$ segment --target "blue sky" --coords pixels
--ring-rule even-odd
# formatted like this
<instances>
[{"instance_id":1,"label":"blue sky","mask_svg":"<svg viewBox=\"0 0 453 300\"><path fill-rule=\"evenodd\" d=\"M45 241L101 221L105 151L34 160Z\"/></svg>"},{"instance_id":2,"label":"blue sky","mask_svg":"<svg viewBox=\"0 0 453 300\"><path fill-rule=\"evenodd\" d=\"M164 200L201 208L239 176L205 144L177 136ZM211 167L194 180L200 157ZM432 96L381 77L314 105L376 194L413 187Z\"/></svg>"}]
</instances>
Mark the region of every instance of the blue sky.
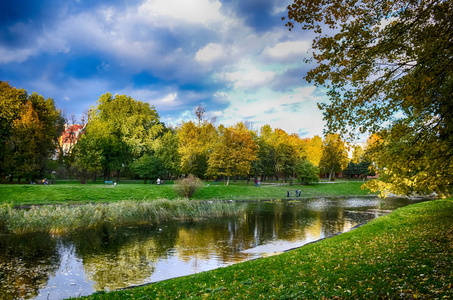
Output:
<instances>
[{"instance_id":1,"label":"blue sky","mask_svg":"<svg viewBox=\"0 0 453 300\"><path fill-rule=\"evenodd\" d=\"M306 137L322 134L324 122L316 103L326 101L325 91L306 82L303 78L311 67L302 61L309 55L313 37L311 33L296 29L289 33L280 17L286 16L286 7L291 2L284 0L165 0L94 1L88 0L61 1L47 0L42 1L20 0L3 3L0 12L0 79L30 92L35 91L47 98L53 98L66 115L80 118L103 93L124 94L155 106L164 123L176 125L182 121L195 120L193 109L200 104L204 106L208 117L215 116L219 123L229 126L241 121L250 121L257 130L264 124Z\"/></svg>"}]
</instances>

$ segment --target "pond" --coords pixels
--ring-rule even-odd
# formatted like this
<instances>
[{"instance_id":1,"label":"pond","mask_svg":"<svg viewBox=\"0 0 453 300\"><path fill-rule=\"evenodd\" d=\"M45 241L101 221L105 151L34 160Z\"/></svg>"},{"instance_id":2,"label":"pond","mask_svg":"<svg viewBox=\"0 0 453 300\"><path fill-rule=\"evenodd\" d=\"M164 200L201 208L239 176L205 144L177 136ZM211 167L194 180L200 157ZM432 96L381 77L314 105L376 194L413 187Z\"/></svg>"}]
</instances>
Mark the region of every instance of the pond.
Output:
<instances>
[{"instance_id":1,"label":"pond","mask_svg":"<svg viewBox=\"0 0 453 300\"><path fill-rule=\"evenodd\" d=\"M12 235L0 235L0 299L61 299L89 294L101 290L107 291L187 275L273 254L301 246L308 243L343 232L396 209L422 200L413 200L397 198L380 199L376 198L349 198L345 199L315 199L296 202L254 202L234 203L230 205L245 205L247 210L235 217L210 219L192 223L167 222L154 226L147 226L120 228L102 228L102 230L77 232L61 237L44 234Z\"/></svg>"}]
</instances>

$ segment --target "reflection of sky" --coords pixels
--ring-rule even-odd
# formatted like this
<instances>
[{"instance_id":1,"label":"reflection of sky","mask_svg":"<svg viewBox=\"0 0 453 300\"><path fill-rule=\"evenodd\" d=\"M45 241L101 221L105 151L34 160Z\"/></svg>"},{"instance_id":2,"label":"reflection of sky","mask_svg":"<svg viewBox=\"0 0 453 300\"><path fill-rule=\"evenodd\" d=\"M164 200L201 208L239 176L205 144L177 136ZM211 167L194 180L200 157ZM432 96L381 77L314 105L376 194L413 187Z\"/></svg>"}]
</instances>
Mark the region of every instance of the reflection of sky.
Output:
<instances>
[{"instance_id":1,"label":"reflection of sky","mask_svg":"<svg viewBox=\"0 0 453 300\"><path fill-rule=\"evenodd\" d=\"M252 255L241 255L241 257L236 260L233 259L227 263L215 253L211 253L208 257L201 257L203 258L193 257L188 260L183 260L176 255L169 256L168 258L161 260L155 265L156 270L151 277L146 280L146 282L155 282L165 280L171 278L179 277L201 272L212 270L220 267L224 267L229 265L247 260L258 256Z\"/></svg>"},{"instance_id":2,"label":"reflection of sky","mask_svg":"<svg viewBox=\"0 0 453 300\"><path fill-rule=\"evenodd\" d=\"M75 255L74 247L65 247L61 245L59 247L59 252L61 259L61 263L59 269L56 271L55 276L50 277L46 287L39 290L39 294L35 299L51 300L88 295L92 294L95 290L93 288L93 282L88 280L87 279L84 273L83 262Z\"/></svg>"}]
</instances>

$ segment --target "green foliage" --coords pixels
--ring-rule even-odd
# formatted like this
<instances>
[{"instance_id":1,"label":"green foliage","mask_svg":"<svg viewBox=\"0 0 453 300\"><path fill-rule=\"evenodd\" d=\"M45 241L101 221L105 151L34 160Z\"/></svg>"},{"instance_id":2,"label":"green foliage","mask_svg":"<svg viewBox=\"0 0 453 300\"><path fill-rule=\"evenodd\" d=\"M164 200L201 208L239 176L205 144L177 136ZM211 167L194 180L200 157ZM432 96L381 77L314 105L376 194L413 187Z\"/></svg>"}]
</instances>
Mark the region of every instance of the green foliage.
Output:
<instances>
[{"instance_id":1,"label":"green foliage","mask_svg":"<svg viewBox=\"0 0 453 300\"><path fill-rule=\"evenodd\" d=\"M409 193L445 192L453 180L453 173L449 171L453 166L453 48L452 39L453 1L370 1L364 2L295 0L288 8L289 28L293 28L299 22L304 30L314 30L316 36L313 42L313 60L318 64L306 76L307 81L327 87L331 102L318 105L323 111L330 132L352 133L375 133L383 129L383 145L375 149L375 157L379 160L380 174L379 182L373 182L373 188L382 192ZM376 151L384 151L380 155Z\"/></svg>"},{"instance_id":2,"label":"green foliage","mask_svg":"<svg viewBox=\"0 0 453 300\"><path fill-rule=\"evenodd\" d=\"M145 185L147 180L148 179L156 179L164 173L164 169L161 161L158 157L146 154L135 161L131 164L131 168L133 172L140 176L140 177L145 179Z\"/></svg>"},{"instance_id":3,"label":"green foliage","mask_svg":"<svg viewBox=\"0 0 453 300\"><path fill-rule=\"evenodd\" d=\"M125 95L116 95L113 97L109 92L100 97L97 102L97 106L90 109L89 118L86 128L86 135L87 140L93 140L89 143L95 146L101 158L100 162L104 173L104 177L108 178L111 171L118 171L123 167L129 165L133 160L152 150L154 141L163 130L163 126L159 121L159 117L155 109L147 103L143 103Z\"/></svg>"},{"instance_id":4,"label":"green foliage","mask_svg":"<svg viewBox=\"0 0 453 300\"><path fill-rule=\"evenodd\" d=\"M389 192L402 195L421 194L419 195L428 194L435 191L440 195L447 195L451 193L453 161L448 158L452 153L452 148L445 148L448 146L444 142L439 140L438 133L434 132L429 133L422 130L416 133L412 132L412 128L404 124L397 124L389 130L384 130L378 135L382 138L370 148L369 152L378 169L379 175L379 180L370 181L366 186L372 190L380 192L381 196L386 196Z\"/></svg>"},{"instance_id":5,"label":"green foliage","mask_svg":"<svg viewBox=\"0 0 453 300\"><path fill-rule=\"evenodd\" d=\"M180 175L180 164L181 160L178 149L179 143L179 139L177 134L170 130L169 130L156 140L155 147L155 156L159 158L162 163L164 169L167 174L167 177L176 176Z\"/></svg>"},{"instance_id":6,"label":"green foliage","mask_svg":"<svg viewBox=\"0 0 453 300\"><path fill-rule=\"evenodd\" d=\"M201 187L202 183L201 180L194 175L190 173L187 177L182 179L178 179L175 183L174 188L177 194L182 197L189 198L195 193L197 189Z\"/></svg>"},{"instance_id":7,"label":"green foliage","mask_svg":"<svg viewBox=\"0 0 453 300\"><path fill-rule=\"evenodd\" d=\"M318 182L319 180L319 172L320 174L319 168L310 162L311 161L304 160L299 163L296 168L296 173L299 180L302 184L308 185L309 183Z\"/></svg>"}]
</instances>

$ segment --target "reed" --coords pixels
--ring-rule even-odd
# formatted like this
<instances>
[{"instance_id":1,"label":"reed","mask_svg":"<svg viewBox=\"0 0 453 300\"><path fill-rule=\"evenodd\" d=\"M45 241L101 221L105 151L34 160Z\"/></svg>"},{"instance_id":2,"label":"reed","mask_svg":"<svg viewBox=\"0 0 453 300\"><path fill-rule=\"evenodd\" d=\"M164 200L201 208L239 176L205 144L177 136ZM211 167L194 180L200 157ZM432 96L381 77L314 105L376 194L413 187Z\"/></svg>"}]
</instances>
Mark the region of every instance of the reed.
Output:
<instances>
[{"instance_id":1,"label":"reed","mask_svg":"<svg viewBox=\"0 0 453 300\"><path fill-rule=\"evenodd\" d=\"M16 209L10 204L4 204L0 206L0 229L5 232L20 234L35 232L47 232L53 234L62 234L74 230L80 230L99 227L105 225L113 227L146 224L155 224L163 221L174 220L195 221L199 219L235 215L242 211L241 205L231 203L206 201L170 200L161 199L152 201L123 201L105 204L55 205L33 206L29 209Z\"/></svg>"}]
</instances>

